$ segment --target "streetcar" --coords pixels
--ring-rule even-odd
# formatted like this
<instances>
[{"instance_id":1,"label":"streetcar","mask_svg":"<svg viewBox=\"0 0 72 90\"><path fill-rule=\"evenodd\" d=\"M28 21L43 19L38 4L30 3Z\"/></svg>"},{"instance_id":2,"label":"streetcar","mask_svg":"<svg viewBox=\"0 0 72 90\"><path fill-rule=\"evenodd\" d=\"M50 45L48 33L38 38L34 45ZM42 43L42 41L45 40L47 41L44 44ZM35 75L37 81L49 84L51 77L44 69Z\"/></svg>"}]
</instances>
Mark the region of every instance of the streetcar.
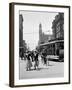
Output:
<instances>
[{"instance_id":1,"label":"streetcar","mask_svg":"<svg viewBox=\"0 0 72 90\"><path fill-rule=\"evenodd\" d=\"M44 49L48 57L52 60L62 61L63 63L64 59L64 40L62 39L57 40L59 39L55 40L51 40L46 43L40 44L39 47L40 48L42 49L41 52L42 52L43 48Z\"/></svg>"}]
</instances>

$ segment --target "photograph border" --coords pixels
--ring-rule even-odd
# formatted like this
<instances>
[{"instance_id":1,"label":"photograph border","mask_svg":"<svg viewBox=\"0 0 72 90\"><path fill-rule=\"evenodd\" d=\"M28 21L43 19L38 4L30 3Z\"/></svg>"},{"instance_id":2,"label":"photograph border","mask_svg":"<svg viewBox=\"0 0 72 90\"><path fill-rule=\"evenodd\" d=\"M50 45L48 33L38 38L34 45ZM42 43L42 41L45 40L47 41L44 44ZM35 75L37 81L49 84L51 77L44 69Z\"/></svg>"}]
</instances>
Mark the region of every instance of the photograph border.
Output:
<instances>
[{"instance_id":1,"label":"photograph border","mask_svg":"<svg viewBox=\"0 0 72 90\"><path fill-rule=\"evenodd\" d=\"M55 85L66 84L70 84L70 6L59 5L55 5L41 4L35 4L31 3L33 4L29 3L19 3L11 2L13 3L9 3L9 86L12 87L23 87L36 86L40 86L51 85ZM27 85L14 85L14 5L23 5L34 6L38 6L49 7L53 7L64 8L68 8L69 10L68 14L69 12L69 56L68 54L69 58L69 70L68 75L69 73L68 82L63 82L65 83L61 82L63 83L53 83L41 84Z\"/></svg>"}]
</instances>

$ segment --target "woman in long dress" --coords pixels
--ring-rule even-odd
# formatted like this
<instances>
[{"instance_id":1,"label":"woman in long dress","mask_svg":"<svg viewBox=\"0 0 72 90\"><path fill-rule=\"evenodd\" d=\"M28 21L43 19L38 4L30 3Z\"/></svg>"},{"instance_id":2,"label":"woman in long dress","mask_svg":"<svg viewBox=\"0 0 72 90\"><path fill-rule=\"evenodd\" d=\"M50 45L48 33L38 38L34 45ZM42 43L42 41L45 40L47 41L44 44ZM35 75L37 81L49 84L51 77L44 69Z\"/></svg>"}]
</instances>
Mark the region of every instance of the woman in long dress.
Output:
<instances>
[{"instance_id":1,"label":"woman in long dress","mask_svg":"<svg viewBox=\"0 0 72 90\"><path fill-rule=\"evenodd\" d=\"M26 62L27 60L26 64L26 68L27 72L29 70L31 70L32 65L30 52L28 52L28 54L26 56L27 59Z\"/></svg>"}]
</instances>

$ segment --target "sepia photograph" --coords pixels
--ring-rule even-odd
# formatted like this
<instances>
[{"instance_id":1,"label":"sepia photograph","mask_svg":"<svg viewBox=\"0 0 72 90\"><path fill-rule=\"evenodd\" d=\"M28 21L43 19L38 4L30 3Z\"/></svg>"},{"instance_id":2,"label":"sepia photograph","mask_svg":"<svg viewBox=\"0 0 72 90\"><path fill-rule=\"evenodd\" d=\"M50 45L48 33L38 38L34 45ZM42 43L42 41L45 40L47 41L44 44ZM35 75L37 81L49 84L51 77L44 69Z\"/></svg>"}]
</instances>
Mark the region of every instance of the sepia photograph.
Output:
<instances>
[{"instance_id":1,"label":"sepia photograph","mask_svg":"<svg viewBox=\"0 0 72 90\"><path fill-rule=\"evenodd\" d=\"M49 5L39 4L18 3L17 3L10 3L10 65L10 80L9 78L10 87L25 86L37 86L50 85L65 84L69 84L70 82L70 6Z\"/></svg>"}]
</instances>

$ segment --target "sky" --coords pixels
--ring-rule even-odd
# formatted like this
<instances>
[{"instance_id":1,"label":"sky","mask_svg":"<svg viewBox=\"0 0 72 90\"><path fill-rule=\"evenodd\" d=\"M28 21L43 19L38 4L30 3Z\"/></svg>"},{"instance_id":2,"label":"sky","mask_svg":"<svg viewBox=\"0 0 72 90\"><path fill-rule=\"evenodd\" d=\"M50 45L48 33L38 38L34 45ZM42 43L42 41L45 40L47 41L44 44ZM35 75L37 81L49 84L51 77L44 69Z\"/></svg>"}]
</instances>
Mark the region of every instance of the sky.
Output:
<instances>
[{"instance_id":1,"label":"sky","mask_svg":"<svg viewBox=\"0 0 72 90\"><path fill-rule=\"evenodd\" d=\"M20 11L20 15L21 13L23 17L23 40L25 40L27 44L27 45L30 49L31 50L36 49L34 48L38 45L39 37L39 25L41 22L42 26L42 32L44 32L46 34L52 34L52 23L55 18L55 16L59 13L51 12L42 12L32 11L28 11L22 10L24 11Z\"/></svg>"}]
</instances>

